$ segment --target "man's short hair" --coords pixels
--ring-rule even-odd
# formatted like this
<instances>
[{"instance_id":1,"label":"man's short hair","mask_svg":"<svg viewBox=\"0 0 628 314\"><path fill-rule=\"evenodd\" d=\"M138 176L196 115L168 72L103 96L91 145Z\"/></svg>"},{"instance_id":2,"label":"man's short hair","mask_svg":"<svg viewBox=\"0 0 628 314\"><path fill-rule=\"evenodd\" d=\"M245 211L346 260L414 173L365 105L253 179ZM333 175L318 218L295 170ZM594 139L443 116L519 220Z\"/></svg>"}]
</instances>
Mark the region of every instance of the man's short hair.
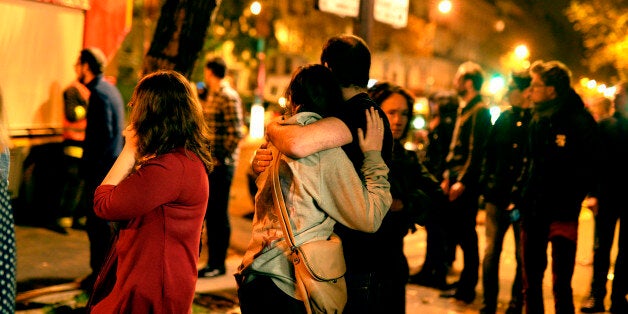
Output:
<instances>
[{"instance_id":1,"label":"man's short hair","mask_svg":"<svg viewBox=\"0 0 628 314\"><path fill-rule=\"evenodd\" d=\"M476 91L480 91L484 82L484 74L482 69L480 65L474 62L468 61L461 64L457 70L457 74L461 79L466 80L471 80L474 88Z\"/></svg>"},{"instance_id":2,"label":"man's short hair","mask_svg":"<svg viewBox=\"0 0 628 314\"><path fill-rule=\"evenodd\" d=\"M224 78L226 74L227 68L226 64L223 58L219 57L215 57L210 59L206 62L205 67L210 70L213 74L215 76L221 79L223 79Z\"/></svg>"},{"instance_id":3,"label":"man's short hair","mask_svg":"<svg viewBox=\"0 0 628 314\"><path fill-rule=\"evenodd\" d=\"M555 90L558 96L566 96L571 88L571 72L567 66L560 62L555 60L553 61L543 62L541 59L533 63L530 68L530 72L538 74L545 85L554 87Z\"/></svg>"},{"instance_id":4,"label":"man's short hair","mask_svg":"<svg viewBox=\"0 0 628 314\"><path fill-rule=\"evenodd\" d=\"M362 38L352 35L339 35L329 39L324 46L321 55L321 64L326 65L332 72L339 82L342 87L356 86L366 88L369 80L369 74L371 62L371 54L369 48Z\"/></svg>"},{"instance_id":5,"label":"man's short hair","mask_svg":"<svg viewBox=\"0 0 628 314\"><path fill-rule=\"evenodd\" d=\"M102 51L99 48L92 47L81 50L79 59L81 64L87 64L90 70L94 75L98 75L104 72L104 69L107 63L106 57Z\"/></svg>"}]
</instances>

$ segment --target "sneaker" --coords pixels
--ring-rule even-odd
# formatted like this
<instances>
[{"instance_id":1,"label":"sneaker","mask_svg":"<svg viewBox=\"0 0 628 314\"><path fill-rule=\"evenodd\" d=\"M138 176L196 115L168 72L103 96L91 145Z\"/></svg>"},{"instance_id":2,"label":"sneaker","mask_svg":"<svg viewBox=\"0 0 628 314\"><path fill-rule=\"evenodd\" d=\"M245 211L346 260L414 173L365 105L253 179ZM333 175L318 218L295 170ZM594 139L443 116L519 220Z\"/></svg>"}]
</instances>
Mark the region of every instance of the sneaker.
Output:
<instances>
[{"instance_id":1,"label":"sneaker","mask_svg":"<svg viewBox=\"0 0 628 314\"><path fill-rule=\"evenodd\" d=\"M580 310L583 313L592 313L605 312L605 308L603 303L603 299L596 298L592 296L589 296L582 304Z\"/></svg>"},{"instance_id":2,"label":"sneaker","mask_svg":"<svg viewBox=\"0 0 628 314\"><path fill-rule=\"evenodd\" d=\"M201 278L211 278L221 276L225 274L226 273L225 268L212 268L207 266L203 268L198 271L198 277Z\"/></svg>"}]
</instances>

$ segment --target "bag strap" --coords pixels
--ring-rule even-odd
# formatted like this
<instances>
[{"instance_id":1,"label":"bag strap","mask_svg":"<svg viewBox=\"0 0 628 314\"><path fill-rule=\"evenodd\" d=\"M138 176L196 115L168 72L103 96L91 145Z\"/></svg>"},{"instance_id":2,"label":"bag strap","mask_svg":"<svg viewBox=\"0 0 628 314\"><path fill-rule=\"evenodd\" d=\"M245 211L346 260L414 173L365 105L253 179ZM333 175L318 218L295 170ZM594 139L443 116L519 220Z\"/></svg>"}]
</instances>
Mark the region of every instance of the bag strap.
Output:
<instances>
[{"instance_id":1,"label":"bag strap","mask_svg":"<svg viewBox=\"0 0 628 314\"><path fill-rule=\"evenodd\" d=\"M272 194L275 207L280 209L281 219L284 237L286 241L290 246L290 252L292 257L291 261L294 265L301 262L295 240L291 225L290 225L288 213L286 208L279 178L279 169L281 157L281 153L279 151L274 160L274 165L271 176L272 178ZM312 312L311 306L308 293L303 282L299 279L295 269L295 274L297 297L301 296L300 300L304 302L306 313L311 314Z\"/></svg>"},{"instance_id":2,"label":"bag strap","mask_svg":"<svg viewBox=\"0 0 628 314\"><path fill-rule=\"evenodd\" d=\"M280 211L283 230L285 240L290 246L291 251L296 250L296 245L292 228L290 224L289 217L287 212L279 178L279 168L281 157L280 151L274 159L274 165L272 173L272 192L273 200L275 205Z\"/></svg>"}]
</instances>

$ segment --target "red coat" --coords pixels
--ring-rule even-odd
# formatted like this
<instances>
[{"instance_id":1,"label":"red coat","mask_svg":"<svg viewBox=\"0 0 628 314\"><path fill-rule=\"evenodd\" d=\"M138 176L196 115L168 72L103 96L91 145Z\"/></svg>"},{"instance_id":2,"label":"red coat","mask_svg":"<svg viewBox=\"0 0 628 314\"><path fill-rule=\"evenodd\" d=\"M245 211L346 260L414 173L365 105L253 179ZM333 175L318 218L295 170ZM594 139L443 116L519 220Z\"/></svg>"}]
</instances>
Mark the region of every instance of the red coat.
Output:
<instances>
[{"instance_id":1,"label":"red coat","mask_svg":"<svg viewBox=\"0 0 628 314\"><path fill-rule=\"evenodd\" d=\"M102 185L96 189L94 201L94 209L97 216L110 221L129 221L126 225L122 224L116 247L118 253L117 280L112 292L94 307L91 313L190 313L197 279L197 268L201 231L209 193L208 179L204 166L195 154L179 149L152 159L117 185Z\"/></svg>"}]
</instances>

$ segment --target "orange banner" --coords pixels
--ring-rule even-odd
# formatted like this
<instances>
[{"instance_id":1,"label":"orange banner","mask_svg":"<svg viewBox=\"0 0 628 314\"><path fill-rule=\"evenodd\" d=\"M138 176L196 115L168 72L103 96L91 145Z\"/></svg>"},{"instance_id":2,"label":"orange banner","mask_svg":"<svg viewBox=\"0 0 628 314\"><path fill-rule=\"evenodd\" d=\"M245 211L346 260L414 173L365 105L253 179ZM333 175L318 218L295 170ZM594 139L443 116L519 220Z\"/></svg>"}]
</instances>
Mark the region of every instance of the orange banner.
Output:
<instances>
[{"instance_id":1,"label":"orange banner","mask_svg":"<svg viewBox=\"0 0 628 314\"><path fill-rule=\"evenodd\" d=\"M86 12L84 38L84 47L98 47L104 52L109 60L113 57L131 28L133 4L133 0L107 0L109 1L92 0L90 3L91 8Z\"/></svg>"}]
</instances>

